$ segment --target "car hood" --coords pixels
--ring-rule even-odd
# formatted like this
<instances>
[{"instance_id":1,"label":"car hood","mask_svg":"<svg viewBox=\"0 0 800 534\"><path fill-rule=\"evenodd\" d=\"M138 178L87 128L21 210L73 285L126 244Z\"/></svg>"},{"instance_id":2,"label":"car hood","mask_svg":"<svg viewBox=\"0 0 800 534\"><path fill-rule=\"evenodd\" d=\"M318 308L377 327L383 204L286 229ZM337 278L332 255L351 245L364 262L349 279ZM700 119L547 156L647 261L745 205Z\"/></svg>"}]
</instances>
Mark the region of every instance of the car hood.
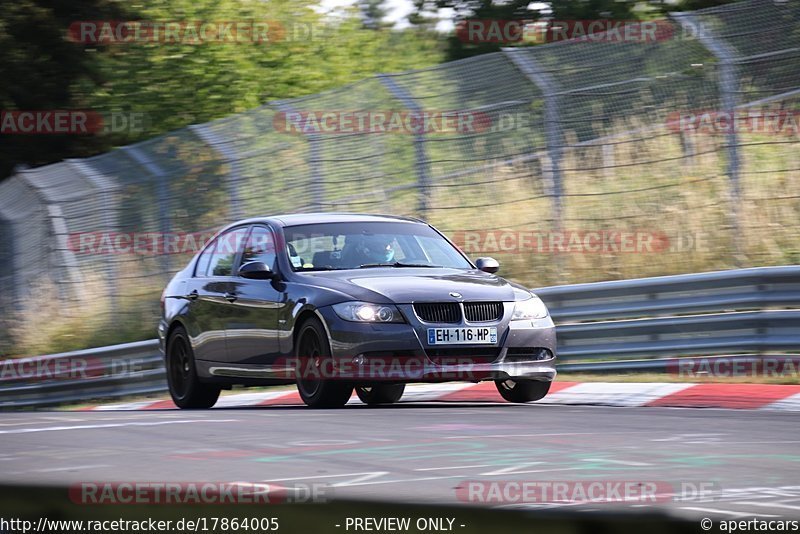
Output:
<instances>
[{"instance_id":1,"label":"car hood","mask_svg":"<svg viewBox=\"0 0 800 534\"><path fill-rule=\"evenodd\" d=\"M500 277L478 270L443 269L439 268L368 268L370 269L339 271L326 271L312 274L316 284L326 286L339 292L347 294L358 300L374 300L377 295L395 303L402 304L417 302L434 302L451 301L455 298L449 293L459 293L464 301L510 301L529 299L530 292L520 285L512 283Z\"/></svg>"}]
</instances>

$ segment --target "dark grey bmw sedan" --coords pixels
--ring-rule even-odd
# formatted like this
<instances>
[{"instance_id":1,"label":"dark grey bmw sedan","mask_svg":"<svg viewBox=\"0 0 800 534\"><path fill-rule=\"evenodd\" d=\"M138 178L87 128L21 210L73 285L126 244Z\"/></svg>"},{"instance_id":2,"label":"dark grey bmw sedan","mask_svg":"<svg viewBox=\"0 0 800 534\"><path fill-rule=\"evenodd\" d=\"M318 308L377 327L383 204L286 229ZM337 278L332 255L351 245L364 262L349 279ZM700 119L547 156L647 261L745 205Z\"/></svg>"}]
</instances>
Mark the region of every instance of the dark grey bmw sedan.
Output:
<instances>
[{"instance_id":1,"label":"dark grey bmw sedan","mask_svg":"<svg viewBox=\"0 0 800 534\"><path fill-rule=\"evenodd\" d=\"M162 315L158 328L172 399L180 408L208 408L216 403L221 390L237 385L254 386L296 383L302 400L311 407L340 407L355 393L368 405L398 402L408 382L494 381L501 396L510 402L527 402L544 398L555 375L556 339L554 325L543 302L527 289L495 275L500 265L490 258L469 259L441 233L421 220L402 217L337 213L322 213L261 217L237 222L223 229L169 282L162 295Z\"/></svg>"}]
</instances>

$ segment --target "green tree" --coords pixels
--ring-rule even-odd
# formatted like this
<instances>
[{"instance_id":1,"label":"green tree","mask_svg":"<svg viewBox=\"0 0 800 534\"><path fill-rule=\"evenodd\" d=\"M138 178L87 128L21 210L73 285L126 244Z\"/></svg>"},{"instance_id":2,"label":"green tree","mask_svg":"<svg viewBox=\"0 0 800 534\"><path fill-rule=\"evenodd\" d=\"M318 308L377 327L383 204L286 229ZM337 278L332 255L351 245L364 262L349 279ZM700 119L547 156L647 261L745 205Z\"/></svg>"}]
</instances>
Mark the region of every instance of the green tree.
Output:
<instances>
[{"instance_id":1,"label":"green tree","mask_svg":"<svg viewBox=\"0 0 800 534\"><path fill-rule=\"evenodd\" d=\"M101 86L104 82L103 72L96 67L95 56L84 48L65 39L68 27L74 21L89 19L125 19L124 5L106 0L85 0L81 2L55 2L44 0L15 0L0 2L0 80L0 111L20 111L84 109L89 106L85 93L74 91L77 85ZM72 157L98 152L109 148L108 140L94 136L58 135L30 135L0 134L0 179L8 176L16 165L37 166Z\"/></svg>"},{"instance_id":2,"label":"green tree","mask_svg":"<svg viewBox=\"0 0 800 534\"><path fill-rule=\"evenodd\" d=\"M270 100L290 98L315 93L351 82L378 72L398 70L434 64L442 60L436 36L414 31L396 32L386 29L375 31L364 27L357 8L352 8L343 19L327 20L315 10L317 2L278 0L259 2L240 0L172 0L168 10L159 0L145 0L139 4L139 16L144 20L271 21L281 28L269 42L214 43L200 44L148 43L112 46L96 60L107 81L99 88L86 88L96 106L103 110L125 109L145 113L149 120L145 131L137 133L138 138L146 138L163 132L254 108ZM117 140L127 142L135 137Z\"/></svg>"},{"instance_id":3,"label":"green tree","mask_svg":"<svg viewBox=\"0 0 800 534\"><path fill-rule=\"evenodd\" d=\"M383 20L387 13L385 6L384 0L359 0L358 5L364 22L364 26L371 29L378 29L385 26Z\"/></svg>"},{"instance_id":4,"label":"green tree","mask_svg":"<svg viewBox=\"0 0 800 534\"><path fill-rule=\"evenodd\" d=\"M146 118L142 128L93 137L55 136L5 137L0 150L0 169L6 177L15 164L38 165L71 157L90 155L194 124L255 108L269 101L307 95L334 88L380 72L389 72L433 65L444 60L441 36L418 29L395 31L383 27L376 29L367 28L357 5L332 18L318 12L318 0L143 0L133 3L98 0L86 1L81 9L42 7L46 0L21 0L7 3L0 27L0 68L5 80L14 80L0 88L1 109L91 109L107 115L113 112L134 113ZM271 28L267 42L207 42L199 44L158 40L101 44L79 44L68 41L66 32L72 22L80 20L199 21L215 22L236 21L268 22ZM369 8L376 14L377 5Z\"/></svg>"},{"instance_id":5,"label":"green tree","mask_svg":"<svg viewBox=\"0 0 800 534\"><path fill-rule=\"evenodd\" d=\"M429 14L443 8L453 9L454 21L458 24L469 19L506 21L517 20L532 22L541 19L541 12L531 8L533 3L527 0L415 0L415 11L409 19L414 24L423 26L430 24L431 18ZM636 19L634 9L638 0L555 0L549 3L551 12L548 16L556 20L583 20L604 19L623 20ZM497 51L506 46L515 45L515 43L491 42L468 42L458 31L448 38L447 60L454 60Z\"/></svg>"},{"instance_id":6,"label":"green tree","mask_svg":"<svg viewBox=\"0 0 800 534\"><path fill-rule=\"evenodd\" d=\"M671 11L691 11L728 4L739 0L680 0L677 4L677 6L671 6Z\"/></svg>"}]
</instances>

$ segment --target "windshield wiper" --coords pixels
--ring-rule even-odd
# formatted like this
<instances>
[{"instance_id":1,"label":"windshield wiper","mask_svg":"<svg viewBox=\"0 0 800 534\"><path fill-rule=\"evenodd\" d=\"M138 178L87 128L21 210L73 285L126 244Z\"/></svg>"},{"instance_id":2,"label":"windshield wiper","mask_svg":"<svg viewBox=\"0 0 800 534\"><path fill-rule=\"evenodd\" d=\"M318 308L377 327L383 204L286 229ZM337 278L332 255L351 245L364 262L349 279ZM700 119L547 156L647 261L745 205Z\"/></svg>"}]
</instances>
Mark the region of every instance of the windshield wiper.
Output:
<instances>
[{"instance_id":1,"label":"windshield wiper","mask_svg":"<svg viewBox=\"0 0 800 534\"><path fill-rule=\"evenodd\" d=\"M407 263L399 262L395 262L391 263L373 263L363 264L358 267L361 268L388 267L399 267L418 268L416 267L425 268L441 268L443 267L438 265L424 264Z\"/></svg>"}]
</instances>

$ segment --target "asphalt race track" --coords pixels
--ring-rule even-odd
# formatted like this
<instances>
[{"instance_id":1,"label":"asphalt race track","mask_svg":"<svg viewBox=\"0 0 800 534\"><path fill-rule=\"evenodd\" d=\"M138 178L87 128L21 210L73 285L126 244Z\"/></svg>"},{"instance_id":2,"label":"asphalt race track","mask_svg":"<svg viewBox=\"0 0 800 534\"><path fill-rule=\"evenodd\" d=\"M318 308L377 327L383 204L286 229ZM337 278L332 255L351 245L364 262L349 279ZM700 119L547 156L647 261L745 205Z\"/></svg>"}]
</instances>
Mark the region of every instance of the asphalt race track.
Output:
<instances>
[{"instance_id":1,"label":"asphalt race track","mask_svg":"<svg viewBox=\"0 0 800 534\"><path fill-rule=\"evenodd\" d=\"M489 502L483 506L518 508L568 507L572 510L597 510L605 507L668 508L672 513L691 518L800 517L800 427L796 413L713 409L635 408L460 403L411 403L379 408L352 405L340 410L314 410L303 407L220 408L206 411L94 412L19 412L0 415L0 469L4 482L30 484L72 484L87 481L227 481L270 482L290 488L308 484L325 484L327 497L430 503L463 503L455 488L468 481L649 481L702 490L702 496L688 496L685 489L652 503L591 503Z\"/></svg>"}]
</instances>

